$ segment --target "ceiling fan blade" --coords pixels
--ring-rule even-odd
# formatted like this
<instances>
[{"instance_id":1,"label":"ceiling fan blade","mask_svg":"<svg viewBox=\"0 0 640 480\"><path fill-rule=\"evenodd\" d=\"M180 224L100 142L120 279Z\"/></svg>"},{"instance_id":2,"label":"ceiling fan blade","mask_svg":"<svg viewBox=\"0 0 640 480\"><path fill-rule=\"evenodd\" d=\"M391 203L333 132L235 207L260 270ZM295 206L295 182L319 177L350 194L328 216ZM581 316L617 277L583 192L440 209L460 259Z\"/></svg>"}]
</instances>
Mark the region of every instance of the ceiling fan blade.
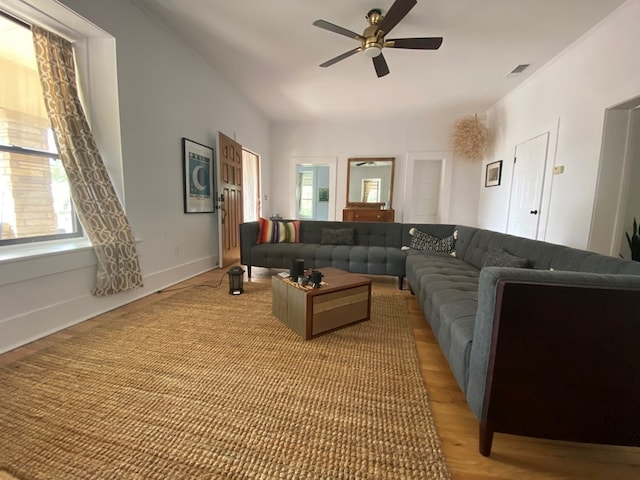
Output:
<instances>
[{"instance_id":1,"label":"ceiling fan blade","mask_svg":"<svg viewBox=\"0 0 640 480\"><path fill-rule=\"evenodd\" d=\"M324 20L317 20L313 22L313 25L326 30L358 40L364 40L363 36L347 29L331 23Z\"/></svg>"},{"instance_id":2,"label":"ceiling fan blade","mask_svg":"<svg viewBox=\"0 0 640 480\"><path fill-rule=\"evenodd\" d=\"M331 59L321 64L320 63L320 67L328 67L357 53L363 49L360 47L358 47L354 49L346 52Z\"/></svg>"},{"instance_id":3,"label":"ceiling fan blade","mask_svg":"<svg viewBox=\"0 0 640 480\"><path fill-rule=\"evenodd\" d=\"M408 49L415 49L436 50L443 44L443 37L425 37L423 38L410 38L390 39L385 41L385 47Z\"/></svg>"},{"instance_id":4,"label":"ceiling fan blade","mask_svg":"<svg viewBox=\"0 0 640 480\"><path fill-rule=\"evenodd\" d=\"M378 30L382 31L385 35L389 33L409 12L417 3L417 0L396 0L394 4L390 8L384 17L378 28Z\"/></svg>"},{"instance_id":5,"label":"ceiling fan blade","mask_svg":"<svg viewBox=\"0 0 640 480\"><path fill-rule=\"evenodd\" d=\"M390 73L387 63L383 55L381 54L372 58L374 66L376 73L379 78L384 76Z\"/></svg>"}]
</instances>

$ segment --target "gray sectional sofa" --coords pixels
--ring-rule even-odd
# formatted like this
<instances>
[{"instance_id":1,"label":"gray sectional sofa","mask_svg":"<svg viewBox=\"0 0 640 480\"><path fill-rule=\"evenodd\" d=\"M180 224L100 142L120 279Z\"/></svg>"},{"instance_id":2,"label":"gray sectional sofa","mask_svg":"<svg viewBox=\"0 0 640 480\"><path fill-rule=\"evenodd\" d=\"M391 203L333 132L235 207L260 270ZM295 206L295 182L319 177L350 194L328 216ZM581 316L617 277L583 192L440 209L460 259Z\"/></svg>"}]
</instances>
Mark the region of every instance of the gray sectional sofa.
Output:
<instances>
[{"instance_id":1,"label":"gray sectional sofa","mask_svg":"<svg viewBox=\"0 0 640 480\"><path fill-rule=\"evenodd\" d=\"M405 274L406 253L400 249L404 245L409 245L410 239L408 231L413 225L394 223L356 222L300 221L300 243L257 243L260 222L247 222L240 225L240 245L241 263L247 267L248 276L251 277L251 266L274 268L289 268L293 259L304 259L306 268L334 267L354 273L394 276L398 277L401 287ZM321 244L323 229L335 229L353 228L353 245ZM451 230L450 226L432 225L423 227L438 237L447 231Z\"/></svg>"},{"instance_id":2,"label":"gray sectional sofa","mask_svg":"<svg viewBox=\"0 0 640 480\"><path fill-rule=\"evenodd\" d=\"M332 266L357 273L405 276L430 326L471 409L480 422L479 447L483 455L490 455L494 432L585 442L640 446L640 339L640 263L605 256L568 247L465 226L328 222L301 221L299 244L255 244L258 232L257 221L241 225L241 262L249 267L289 268L292 258L304 258L307 266L317 268ZM409 231L414 227L441 239L456 232L455 255L400 249L411 242ZM320 245L322 228L354 228L354 246ZM505 266L513 260L525 261L525 268Z\"/></svg>"}]
</instances>

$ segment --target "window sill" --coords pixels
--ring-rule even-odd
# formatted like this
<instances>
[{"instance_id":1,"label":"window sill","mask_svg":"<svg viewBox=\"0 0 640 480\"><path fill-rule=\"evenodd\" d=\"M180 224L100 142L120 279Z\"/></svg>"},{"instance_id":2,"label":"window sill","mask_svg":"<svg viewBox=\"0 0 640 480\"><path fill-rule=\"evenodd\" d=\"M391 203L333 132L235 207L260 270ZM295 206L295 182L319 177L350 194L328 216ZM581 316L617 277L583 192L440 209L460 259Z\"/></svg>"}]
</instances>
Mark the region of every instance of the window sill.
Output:
<instances>
[{"instance_id":1,"label":"window sill","mask_svg":"<svg viewBox=\"0 0 640 480\"><path fill-rule=\"evenodd\" d=\"M88 249L92 249L92 245L86 237L72 239L56 240L46 242L42 242L4 246L0 248L0 264L26 260L36 257L40 257L80 250Z\"/></svg>"},{"instance_id":2,"label":"window sill","mask_svg":"<svg viewBox=\"0 0 640 480\"><path fill-rule=\"evenodd\" d=\"M31 244L4 246L0 249L0 287L60 273L88 267L96 266L96 259L90 242L85 238L77 238Z\"/></svg>"}]
</instances>

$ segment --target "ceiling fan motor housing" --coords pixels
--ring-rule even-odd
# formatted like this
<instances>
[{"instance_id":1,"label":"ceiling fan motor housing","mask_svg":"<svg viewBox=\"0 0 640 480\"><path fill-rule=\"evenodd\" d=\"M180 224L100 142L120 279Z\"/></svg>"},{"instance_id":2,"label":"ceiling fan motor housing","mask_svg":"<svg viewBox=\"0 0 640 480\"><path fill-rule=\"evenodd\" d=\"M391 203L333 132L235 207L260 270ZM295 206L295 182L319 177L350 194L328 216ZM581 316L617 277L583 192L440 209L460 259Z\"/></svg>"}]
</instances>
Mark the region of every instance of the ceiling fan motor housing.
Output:
<instances>
[{"instance_id":1,"label":"ceiling fan motor housing","mask_svg":"<svg viewBox=\"0 0 640 480\"><path fill-rule=\"evenodd\" d=\"M369 22L370 26L366 28L363 34L364 39L362 42L362 49L365 55L369 58L376 57L381 54L384 43L383 32L378 31L378 26L383 18L381 9L372 9L367 13L366 17Z\"/></svg>"}]
</instances>

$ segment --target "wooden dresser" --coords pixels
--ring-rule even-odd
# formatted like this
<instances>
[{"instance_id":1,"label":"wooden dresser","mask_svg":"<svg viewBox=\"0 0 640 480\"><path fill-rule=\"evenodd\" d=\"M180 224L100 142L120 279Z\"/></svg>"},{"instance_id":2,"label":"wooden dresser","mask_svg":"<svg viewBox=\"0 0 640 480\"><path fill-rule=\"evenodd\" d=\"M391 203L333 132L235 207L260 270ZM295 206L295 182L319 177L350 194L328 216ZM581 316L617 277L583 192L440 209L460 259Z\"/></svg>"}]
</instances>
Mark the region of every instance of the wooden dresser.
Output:
<instances>
[{"instance_id":1,"label":"wooden dresser","mask_svg":"<svg viewBox=\"0 0 640 480\"><path fill-rule=\"evenodd\" d=\"M343 221L381 222L395 222L395 211L392 209L368 208L361 208L343 208Z\"/></svg>"}]
</instances>

